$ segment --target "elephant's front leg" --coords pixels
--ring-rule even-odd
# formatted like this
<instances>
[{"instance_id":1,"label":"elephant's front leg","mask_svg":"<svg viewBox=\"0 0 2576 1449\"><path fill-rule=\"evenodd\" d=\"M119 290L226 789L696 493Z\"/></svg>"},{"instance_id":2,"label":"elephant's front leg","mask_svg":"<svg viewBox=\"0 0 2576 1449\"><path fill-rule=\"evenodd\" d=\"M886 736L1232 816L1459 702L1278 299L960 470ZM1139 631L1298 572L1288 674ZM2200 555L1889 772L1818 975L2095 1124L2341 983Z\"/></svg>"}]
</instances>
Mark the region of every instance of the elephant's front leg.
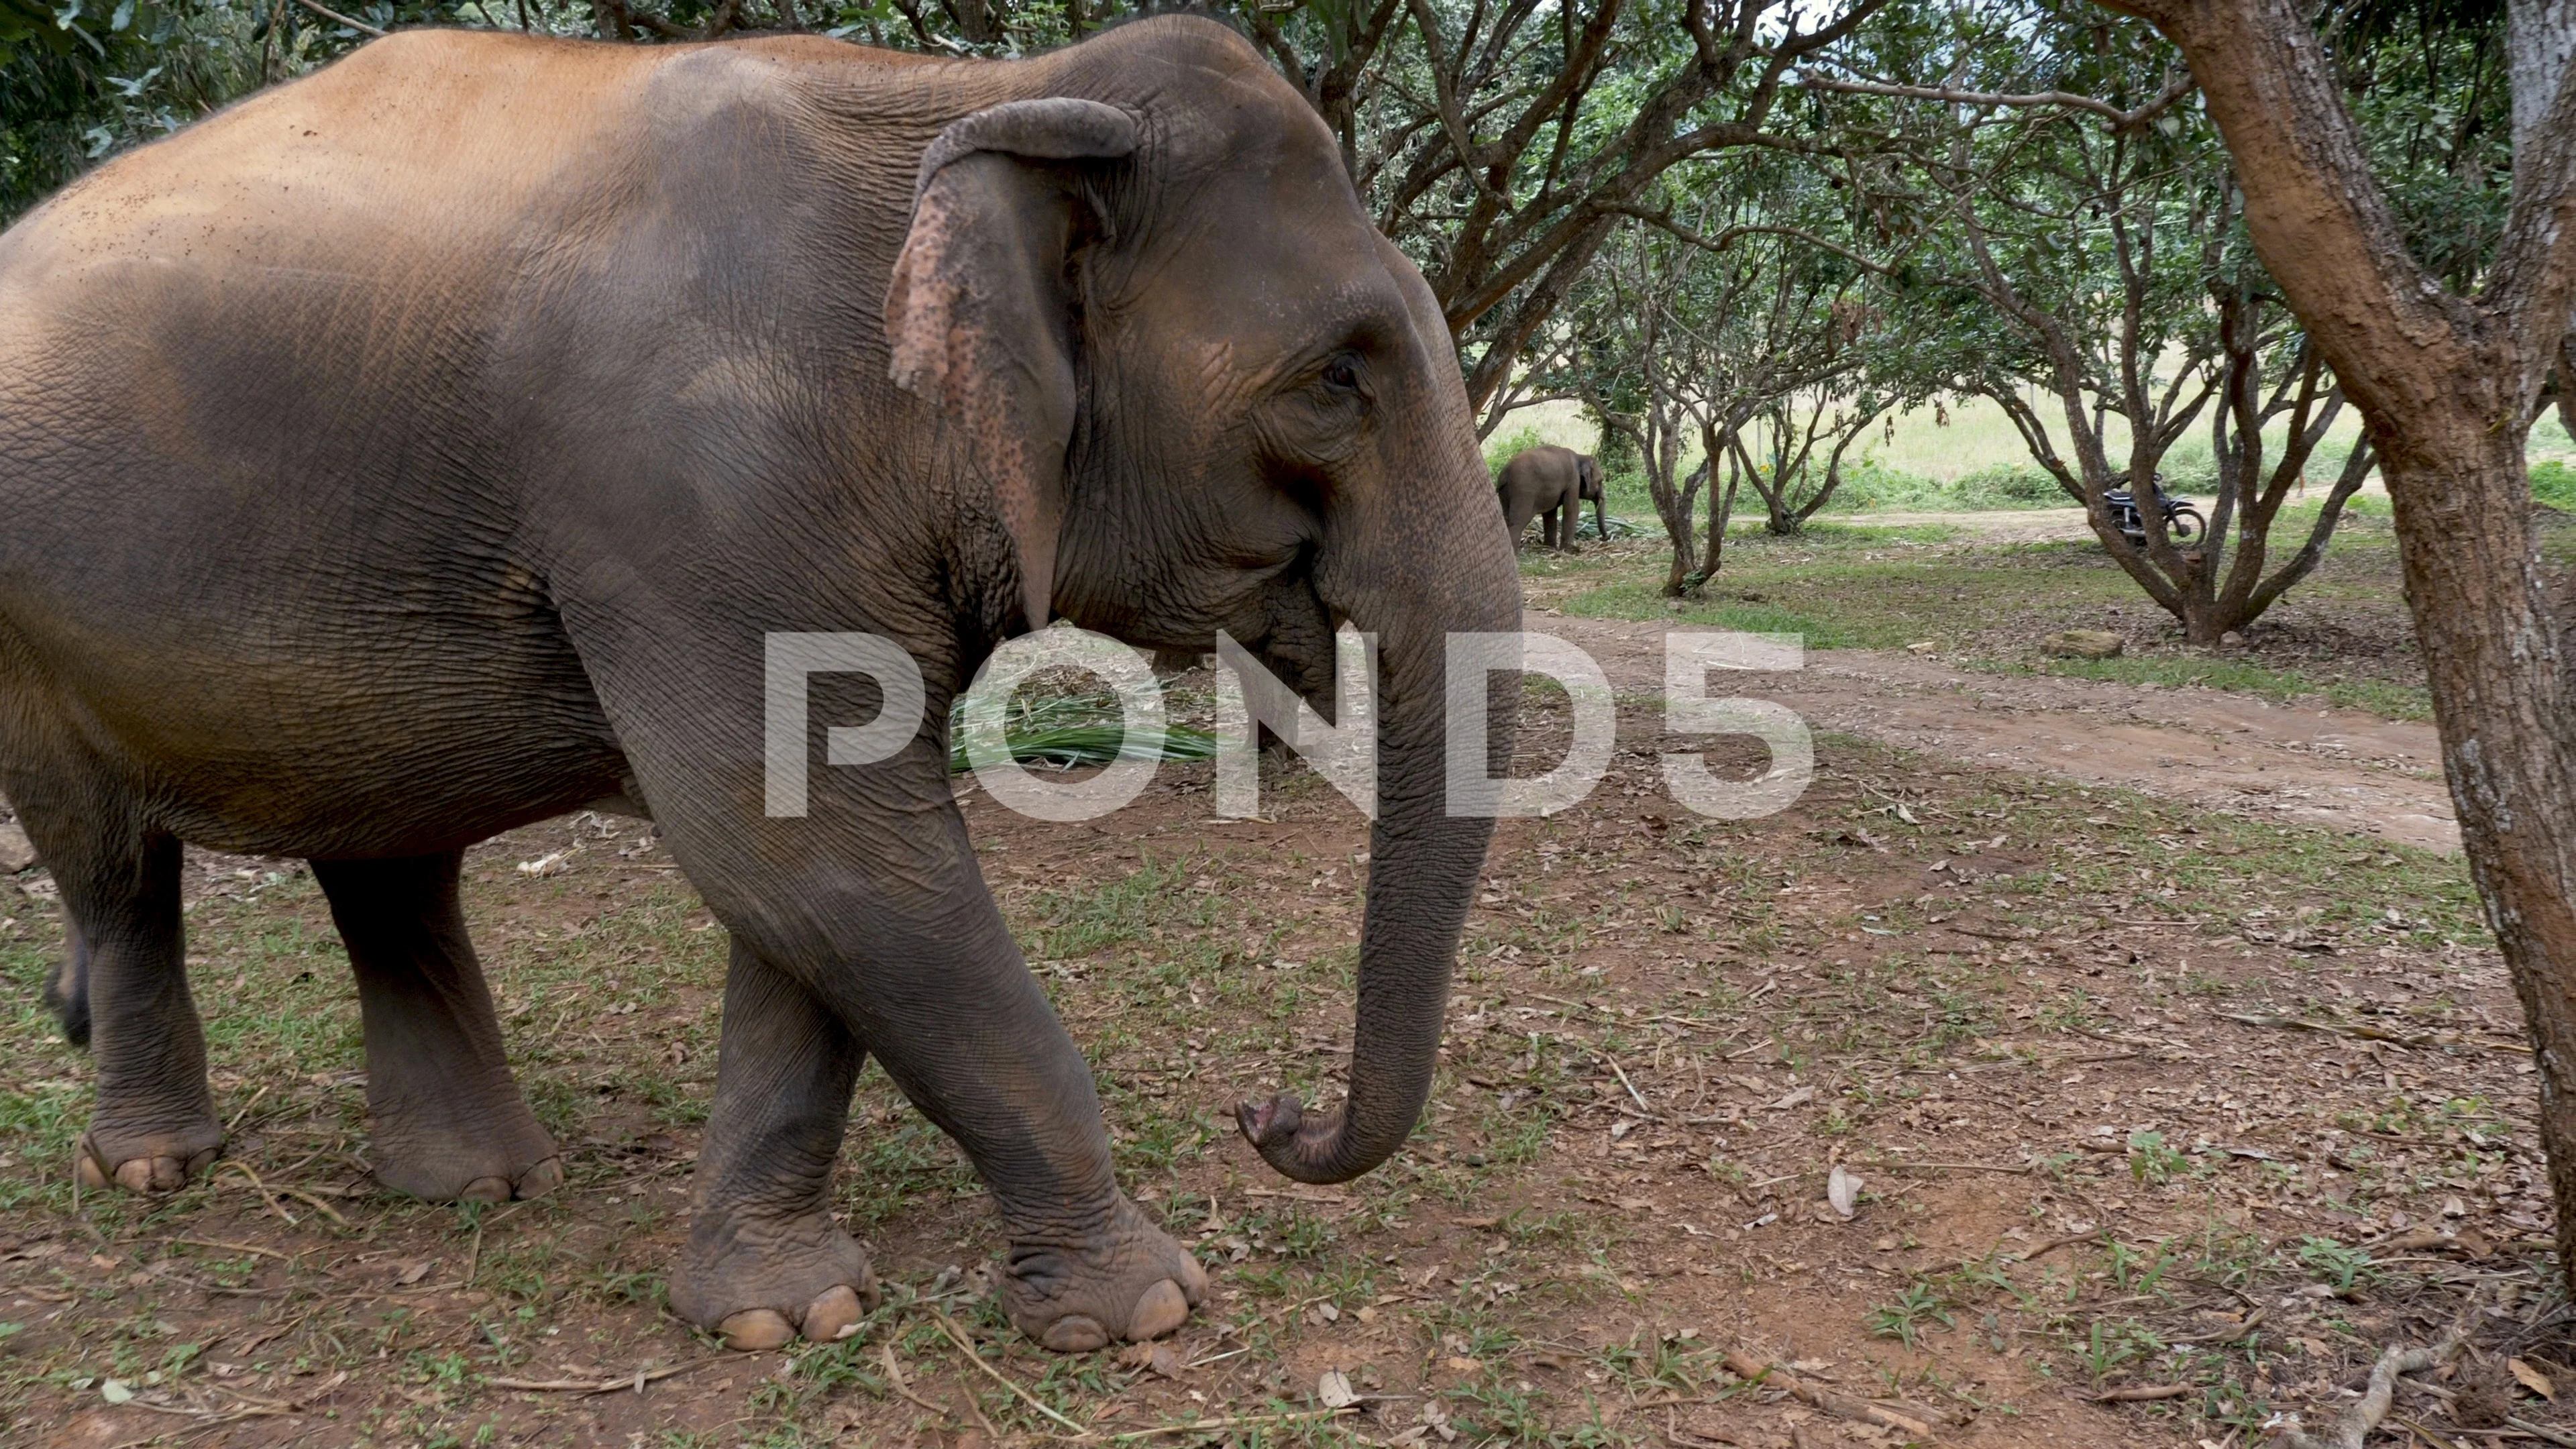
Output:
<instances>
[{"instance_id":1,"label":"elephant's front leg","mask_svg":"<svg viewBox=\"0 0 2576 1449\"><path fill-rule=\"evenodd\" d=\"M991 917L979 930L949 919L937 932L878 931L864 964L825 972L809 986L738 946L728 983L717 1096L700 1159L690 1242L672 1286L675 1309L741 1348L773 1347L795 1331L826 1340L876 1297L863 1252L829 1220L829 1179L862 1051L871 1048L912 1102L963 1147L995 1198L1012 1238L1002 1297L1013 1322L1049 1347L1074 1351L1171 1332L1203 1294L1207 1278L1194 1259L1116 1190L1105 1128L1088 1068L1019 958L988 899L958 912Z\"/></svg>"},{"instance_id":2,"label":"elephant's front leg","mask_svg":"<svg viewBox=\"0 0 2576 1449\"><path fill-rule=\"evenodd\" d=\"M1203 1296L1208 1279L1196 1259L1118 1191L1106 1128L1090 1068L1028 970L990 898L977 882L950 894L938 916L868 972L858 989L878 1058L912 1103L962 1146L990 1191L1012 1238L1001 1297L1014 1324L1052 1349L1080 1352L1115 1341L1152 1339L1176 1330Z\"/></svg>"},{"instance_id":3,"label":"elephant's front leg","mask_svg":"<svg viewBox=\"0 0 2576 1449\"><path fill-rule=\"evenodd\" d=\"M753 1350L777 1347L798 1334L828 1342L878 1302L876 1284L863 1248L830 1218L830 1183L865 1045L802 985L735 942L726 983L716 1092L695 1173L691 1233L671 1282L672 1305L683 1317L719 1332L733 1348Z\"/></svg>"}]
</instances>

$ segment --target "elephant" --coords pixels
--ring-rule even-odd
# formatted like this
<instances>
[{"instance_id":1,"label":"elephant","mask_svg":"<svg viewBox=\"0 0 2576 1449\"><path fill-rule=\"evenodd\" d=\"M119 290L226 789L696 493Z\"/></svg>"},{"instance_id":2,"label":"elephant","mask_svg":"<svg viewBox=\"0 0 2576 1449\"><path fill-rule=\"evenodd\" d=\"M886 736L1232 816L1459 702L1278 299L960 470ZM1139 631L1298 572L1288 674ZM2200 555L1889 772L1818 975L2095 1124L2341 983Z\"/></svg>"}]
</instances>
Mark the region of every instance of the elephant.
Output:
<instances>
[{"instance_id":1,"label":"elephant","mask_svg":"<svg viewBox=\"0 0 2576 1449\"><path fill-rule=\"evenodd\" d=\"M1094 1078L1024 962L980 873L948 776L948 708L999 643L1064 620L1144 649L1208 650L1220 630L1328 713L1338 628L1376 638L1378 784L1346 1100L1323 1111L1285 1094L1237 1108L1238 1126L1271 1168L1306 1183L1349 1180L1395 1153L1428 1100L1453 962L1493 823L1445 809L1449 636L1517 631L1519 587L1442 309L1416 267L1372 226L1326 125L1238 32L1207 18L1162 15L1015 60L921 58L805 35L650 49L461 30L400 32L96 168L0 234L0 785L57 880L74 948L48 992L96 1056L97 1096L75 1167L89 1187L165 1192L207 1168L224 1142L182 954L181 845L310 860L357 978L377 1179L426 1200L528 1197L560 1183L559 1149L522 1099L458 903L461 852L492 834L603 801L646 812L729 939L717 1079L669 1298L678 1314L743 1350L838 1336L876 1299L866 1251L830 1217L828 1187L865 1055L972 1160L1010 1238L1001 1305L1020 1330L1059 1352L1170 1333L1206 1291L1206 1271L1118 1188ZM919 670L924 722L875 764L815 768L803 813L765 808L764 640L784 631L846 631L892 641ZM896 692L858 673L813 676L813 725L861 722ZM1513 692L1496 685L1486 725L1489 774L1509 761Z\"/></svg>"},{"instance_id":2,"label":"elephant","mask_svg":"<svg viewBox=\"0 0 2576 1449\"><path fill-rule=\"evenodd\" d=\"M1607 540L1602 472L1595 457L1555 445L1540 445L1522 451L1504 465L1497 482L1497 494L1510 535L1516 545L1533 514L1541 518L1544 544L1572 552L1582 500L1595 504L1596 531Z\"/></svg>"}]
</instances>

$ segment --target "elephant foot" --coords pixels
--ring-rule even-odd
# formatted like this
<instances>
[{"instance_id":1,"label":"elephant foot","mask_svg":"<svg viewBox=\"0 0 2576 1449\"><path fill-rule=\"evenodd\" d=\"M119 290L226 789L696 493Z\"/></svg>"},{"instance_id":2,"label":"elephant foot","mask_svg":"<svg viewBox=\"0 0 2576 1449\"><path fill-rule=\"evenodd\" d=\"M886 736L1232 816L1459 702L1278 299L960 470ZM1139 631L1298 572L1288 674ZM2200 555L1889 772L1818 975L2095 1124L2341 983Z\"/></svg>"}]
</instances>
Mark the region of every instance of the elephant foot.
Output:
<instances>
[{"instance_id":1,"label":"elephant foot","mask_svg":"<svg viewBox=\"0 0 2576 1449\"><path fill-rule=\"evenodd\" d=\"M75 1148L75 1173L81 1188L100 1192L116 1186L133 1192L160 1193L174 1192L210 1169L225 1139L220 1125L212 1120L178 1129L161 1131L125 1131L95 1127L81 1136Z\"/></svg>"},{"instance_id":2,"label":"elephant foot","mask_svg":"<svg viewBox=\"0 0 2576 1449\"><path fill-rule=\"evenodd\" d=\"M720 1336L727 1347L746 1352L778 1348L799 1336L826 1343L849 1335L881 1299L864 1249L820 1211L780 1222L764 1221L747 1213L700 1212L669 1286L673 1308L685 1319Z\"/></svg>"},{"instance_id":3,"label":"elephant foot","mask_svg":"<svg viewBox=\"0 0 2576 1449\"><path fill-rule=\"evenodd\" d=\"M499 1202L543 1196L561 1184L565 1175L554 1143L521 1102L513 1101L504 1123L406 1122L390 1114L377 1114L372 1124L376 1181L385 1188L425 1200Z\"/></svg>"},{"instance_id":4,"label":"elephant foot","mask_svg":"<svg viewBox=\"0 0 2576 1449\"><path fill-rule=\"evenodd\" d=\"M1145 1341L1177 1330L1206 1293L1208 1275L1189 1251L1160 1230L1122 1195L1109 1225L1076 1239L1024 1234L1014 1239L1002 1291L1003 1305L1015 1325L1049 1349L1064 1352L1092 1351L1118 1340Z\"/></svg>"}]
</instances>

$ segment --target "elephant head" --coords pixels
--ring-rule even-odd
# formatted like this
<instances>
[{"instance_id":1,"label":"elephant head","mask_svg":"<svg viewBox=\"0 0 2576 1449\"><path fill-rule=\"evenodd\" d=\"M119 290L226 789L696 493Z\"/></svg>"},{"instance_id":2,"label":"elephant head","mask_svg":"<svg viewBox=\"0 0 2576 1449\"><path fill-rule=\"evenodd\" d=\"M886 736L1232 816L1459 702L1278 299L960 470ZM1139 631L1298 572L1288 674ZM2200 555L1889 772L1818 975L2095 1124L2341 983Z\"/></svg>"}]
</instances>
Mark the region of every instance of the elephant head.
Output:
<instances>
[{"instance_id":1,"label":"elephant head","mask_svg":"<svg viewBox=\"0 0 2576 1449\"><path fill-rule=\"evenodd\" d=\"M1205 651L1223 629L1319 704L1330 696L1334 630L1346 620L1379 639L1379 778L1348 1099L1339 1113L1306 1113L1291 1096L1240 1109L1242 1129L1275 1169L1306 1182L1344 1181L1382 1162L1409 1134L1429 1093L1455 950L1492 823L1445 809L1445 643L1450 632L1517 629L1519 586L1442 311L1417 269L1371 225L1322 121L1240 36L1210 20L1168 16L1130 24L1025 67L1045 93L1001 101L947 126L922 160L914 219L886 303L897 380L940 403L994 489L994 512L1015 561L1010 597L1032 627L1054 614L1141 646ZM1509 720L1488 729L1489 760L1509 755Z\"/></svg>"},{"instance_id":2,"label":"elephant head","mask_svg":"<svg viewBox=\"0 0 2576 1449\"><path fill-rule=\"evenodd\" d=\"M1605 511L1606 491L1603 474L1596 456L1580 453L1577 457L1578 481L1578 499L1594 502L1597 534L1604 542L1608 542ZM1570 529L1573 525L1570 518L1567 525Z\"/></svg>"}]
</instances>

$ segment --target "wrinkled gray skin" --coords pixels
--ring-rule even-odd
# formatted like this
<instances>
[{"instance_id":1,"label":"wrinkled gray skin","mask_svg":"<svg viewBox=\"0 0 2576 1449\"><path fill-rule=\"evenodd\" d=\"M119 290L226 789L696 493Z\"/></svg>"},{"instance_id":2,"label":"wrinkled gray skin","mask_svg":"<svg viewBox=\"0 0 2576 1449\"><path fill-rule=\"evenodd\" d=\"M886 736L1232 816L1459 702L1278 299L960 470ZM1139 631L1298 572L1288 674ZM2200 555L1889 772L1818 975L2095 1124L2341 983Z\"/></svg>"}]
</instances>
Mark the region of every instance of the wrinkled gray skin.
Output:
<instances>
[{"instance_id":1,"label":"wrinkled gray skin","mask_svg":"<svg viewBox=\"0 0 2576 1449\"><path fill-rule=\"evenodd\" d=\"M1595 504L1596 532L1607 539L1602 473L1595 458L1557 445L1541 445L1522 451L1504 465L1495 487L1509 535L1517 543L1532 515L1542 519L1542 535L1545 545L1573 552L1581 502L1590 499Z\"/></svg>"},{"instance_id":2,"label":"wrinkled gray skin","mask_svg":"<svg viewBox=\"0 0 2576 1449\"><path fill-rule=\"evenodd\" d=\"M646 804L732 941L719 1072L673 1306L745 1348L835 1333L873 1294L865 1253L829 1217L827 1187L864 1053L970 1155L1010 1230L1004 1306L1028 1334L1063 1350L1170 1331L1204 1290L1201 1268L1119 1193L1092 1077L1026 968L981 878L947 779L946 707L997 642L1054 614L1145 647L1205 651L1223 628L1309 697L1328 699L1333 627L1349 620L1381 641L1380 780L1348 1102L1325 1114L1283 1097L1239 1113L1264 1158L1307 1182L1352 1178L1398 1148L1428 1095L1455 946L1491 827L1444 813L1444 632L1517 628L1517 587L1442 315L1416 270L1371 228L1320 121L1235 33L1203 20L1163 17L1025 62L925 61L809 38L645 50L473 33L408 32L95 171L0 237L0 784L59 880L76 947L50 993L98 1055L98 1099L77 1165L92 1186L173 1189L222 1145L181 951L179 843L313 859L359 983L379 1177L424 1198L526 1197L559 1181L555 1146L521 1100L456 901L460 851L491 834L611 797ZM921 732L881 765L831 768L812 739L812 806L801 819L763 812L763 634L790 629L888 635L917 660L930 698ZM862 676L817 676L811 729L870 719L877 692Z\"/></svg>"}]
</instances>

